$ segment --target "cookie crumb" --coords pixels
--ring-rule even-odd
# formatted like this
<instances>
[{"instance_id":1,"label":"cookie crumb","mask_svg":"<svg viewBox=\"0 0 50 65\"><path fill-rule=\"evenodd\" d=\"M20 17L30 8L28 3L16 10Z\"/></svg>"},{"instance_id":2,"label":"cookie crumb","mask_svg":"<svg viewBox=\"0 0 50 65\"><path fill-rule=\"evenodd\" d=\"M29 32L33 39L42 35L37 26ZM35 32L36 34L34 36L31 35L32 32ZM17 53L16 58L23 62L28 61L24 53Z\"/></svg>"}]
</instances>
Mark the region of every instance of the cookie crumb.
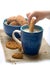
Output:
<instances>
[{"instance_id":1,"label":"cookie crumb","mask_svg":"<svg viewBox=\"0 0 50 65\"><path fill-rule=\"evenodd\" d=\"M48 54L48 52L46 51L43 52L46 54Z\"/></svg>"}]
</instances>

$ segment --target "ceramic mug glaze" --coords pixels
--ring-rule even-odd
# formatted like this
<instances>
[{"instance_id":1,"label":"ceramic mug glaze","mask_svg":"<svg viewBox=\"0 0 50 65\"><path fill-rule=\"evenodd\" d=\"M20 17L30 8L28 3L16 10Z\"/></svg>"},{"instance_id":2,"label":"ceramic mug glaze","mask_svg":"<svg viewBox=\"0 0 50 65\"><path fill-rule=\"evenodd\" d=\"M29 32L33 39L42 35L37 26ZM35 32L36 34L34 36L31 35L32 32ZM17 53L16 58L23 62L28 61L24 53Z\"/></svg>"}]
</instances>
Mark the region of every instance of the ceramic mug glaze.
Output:
<instances>
[{"instance_id":1,"label":"ceramic mug glaze","mask_svg":"<svg viewBox=\"0 0 50 65\"><path fill-rule=\"evenodd\" d=\"M36 25L34 26L35 29L38 29L39 31L36 32L32 32L32 33L31 32L28 32L24 30L30 27L28 25L21 26L20 30L15 30L15 31L14 30L12 35L13 39L17 42L18 41L19 43L22 43L23 51L25 54L28 54L28 55L37 55L39 51L41 45L42 37L43 36L43 28L41 26L38 26ZM21 41L18 40L14 34L17 33L21 36ZM21 31L20 30L21 30Z\"/></svg>"}]
</instances>

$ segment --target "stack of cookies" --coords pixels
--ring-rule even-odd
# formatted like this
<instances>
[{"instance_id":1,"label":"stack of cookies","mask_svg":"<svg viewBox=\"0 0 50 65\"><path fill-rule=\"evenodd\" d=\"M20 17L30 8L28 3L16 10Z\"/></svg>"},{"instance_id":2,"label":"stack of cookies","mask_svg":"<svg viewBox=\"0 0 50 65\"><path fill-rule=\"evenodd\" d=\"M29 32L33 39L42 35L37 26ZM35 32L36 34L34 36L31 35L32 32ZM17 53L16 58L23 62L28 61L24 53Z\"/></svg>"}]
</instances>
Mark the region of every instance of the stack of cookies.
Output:
<instances>
[{"instance_id":1,"label":"stack of cookies","mask_svg":"<svg viewBox=\"0 0 50 65\"><path fill-rule=\"evenodd\" d=\"M14 25L12 26L18 25L23 26L21 25L27 24L27 22L25 18L23 16L19 15L17 16L13 16L8 18L7 21L8 26L9 25Z\"/></svg>"}]
</instances>

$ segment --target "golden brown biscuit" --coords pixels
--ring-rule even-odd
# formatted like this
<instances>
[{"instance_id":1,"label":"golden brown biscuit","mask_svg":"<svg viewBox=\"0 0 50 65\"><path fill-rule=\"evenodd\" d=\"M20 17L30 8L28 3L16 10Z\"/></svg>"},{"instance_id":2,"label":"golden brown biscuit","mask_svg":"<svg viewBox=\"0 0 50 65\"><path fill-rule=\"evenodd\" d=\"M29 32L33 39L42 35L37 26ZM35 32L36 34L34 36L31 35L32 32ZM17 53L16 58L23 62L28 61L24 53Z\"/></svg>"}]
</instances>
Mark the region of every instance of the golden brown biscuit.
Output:
<instances>
[{"instance_id":1,"label":"golden brown biscuit","mask_svg":"<svg viewBox=\"0 0 50 65\"><path fill-rule=\"evenodd\" d=\"M8 41L6 43L6 47L10 49L19 49L21 52L22 48L22 45L18 43L17 43L13 40Z\"/></svg>"},{"instance_id":2,"label":"golden brown biscuit","mask_svg":"<svg viewBox=\"0 0 50 65\"><path fill-rule=\"evenodd\" d=\"M18 22L21 26L25 24L27 24L27 22L23 16L19 15L16 17L16 21L18 21Z\"/></svg>"},{"instance_id":3,"label":"golden brown biscuit","mask_svg":"<svg viewBox=\"0 0 50 65\"><path fill-rule=\"evenodd\" d=\"M19 59L23 59L23 54L21 53L14 53L12 56L12 58Z\"/></svg>"},{"instance_id":4,"label":"golden brown biscuit","mask_svg":"<svg viewBox=\"0 0 50 65\"><path fill-rule=\"evenodd\" d=\"M31 19L29 27L29 31L32 32L34 31L34 24L35 20L33 19Z\"/></svg>"},{"instance_id":5,"label":"golden brown biscuit","mask_svg":"<svg viewBox=\"0 0 50 65\"><path fill-rule=\"evenodd\" d=\"M13 25L14 26L19 25L17 21L13 21L8 25Z\"/></svg>"},{"instance_id":6,"label":"golden brown biscuit","mask_svg":"<svg viewBox=\"0 0 50 65\"><path fill-rule=\"evenodd\" d=\"M11 16L13 17L9 17L7 20L7 24L9 24L13 21L16 21L16 16Z\"/></svg>"},{"instance_id":7,"label":"golden brown biscuit","mask_svg":"<svg viewBox=\"0 0 50 65\"><path fill-rule=\"evenodd\" d=\"M28 23L23 16L19 15L17 16L13 16L8 18L7 20L7 24L16 25L20 25L21 26ZM17 21L15 22L12 21Z\"/></svg>"},{"instance_id":8,"label":"golden brown biscuit","mask_svg":"<svg viewBox=\"0 0 50 65\"><path fill-rule=\"evenodd\" d=\"M15 22L17 21L13 21L8 25L13 25L13 26L18 24Z\"/></svg>"}]
</instances>

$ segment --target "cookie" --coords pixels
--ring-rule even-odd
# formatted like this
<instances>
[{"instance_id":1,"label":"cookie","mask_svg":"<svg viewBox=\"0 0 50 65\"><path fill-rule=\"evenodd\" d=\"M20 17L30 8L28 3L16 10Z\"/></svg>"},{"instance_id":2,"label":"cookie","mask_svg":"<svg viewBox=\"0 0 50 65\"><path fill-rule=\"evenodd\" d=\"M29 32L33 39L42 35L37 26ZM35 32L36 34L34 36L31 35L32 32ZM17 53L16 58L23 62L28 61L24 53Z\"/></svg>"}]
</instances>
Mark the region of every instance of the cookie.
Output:
<instances>
[{"instance_id":1,"label":"cookie","mask_svg":"<svg viewBox=\"0 0 50 65\"><path fill-rule=\"evenodd\" d=\"M19 49L21 52L22 48L22 45L17 43L13 40L10 40L6 42L6 47L10 49Z\"/></svg>"},{"instance_id":2,"label":"cookie","mask_svg":"<svg viewBox=\"0 0 50 65\"><path fill-rule=\"evenodd\" d=\"M19 25L17 21L13 21L8 25L14 25L12 26L20 25L20 23Z\"/></svg>"},{"instance_id":3,"label":"cookie","mask_svg":"<svg viewBox=\"0 0 50 65\"><path fill-rule=\"evenodd\" d=\"M20 15L16 16L14 16L7 18L7 24L16 25L20 25L21 26L28 23L24 17ZM17 22L14 22L15 21Z\"/></svg>"},{"instance_id":4,"label":"cookie","mask_svg":"<svg viewBox=\"0 0 50 65\"><path fill-rule=\"evenodd\" d=\"M31 19L29 27L29 31L32 32L34 31L34 24L35 20L33 19Z\"/></svg>"},{"instance_id":5,"label":"cookie","mask_svg":"<svg viewBox=\"0 0 50 65\"><path fill-rule=\"evenodd\" d=\"M12 56L12 58L19 59L23 59L23 54L21 53L14 53Z\"/></svg>"},{"instance_id":6,"label":"cookie","mask_svg":"<svg viewBox=\"0 0 50 65\"><path fill-rule=\"evenodd\" d=\"M21 26L25 24L27 24L27 22L23 16L19 15L16 17L16 21L18 21L18 22Z\"/></svg>"},{"instance_id":7,"label":"cookie","mask_svg":"<svg viewBox=\"0 0 50 65\"><path fill-rule=\"evenodd\" d=\"M9 24L13 21L16 21L16 16L12 16L12 17L7 18L7 24Z\"/></svg>"}]
</instances>

